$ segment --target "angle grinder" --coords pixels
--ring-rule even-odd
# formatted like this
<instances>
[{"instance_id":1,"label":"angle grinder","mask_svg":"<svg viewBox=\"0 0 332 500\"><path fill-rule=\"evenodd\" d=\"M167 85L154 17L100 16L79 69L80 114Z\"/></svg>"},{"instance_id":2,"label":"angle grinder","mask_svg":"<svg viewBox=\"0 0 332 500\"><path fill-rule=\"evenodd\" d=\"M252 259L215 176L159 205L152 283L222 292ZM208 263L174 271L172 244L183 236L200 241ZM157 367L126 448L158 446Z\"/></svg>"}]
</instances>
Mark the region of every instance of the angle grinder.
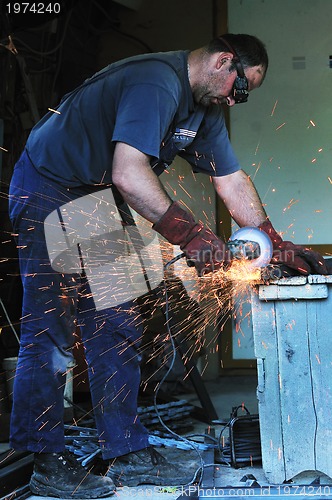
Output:
<instances>
[{"instance_id":1,"label":"angle grinder","mask_svg":"<svg viewBox=\"0 0 332 500\"><path fill-rule=\"evenodd\" d=\"M266 267L270 262L272 257L273 251L272 243L268 235L257 227L242 227L234 232L227 243L227 245L230 251L232 259L242 260L241 259L249 260L248 265L255 268L262 267Z\"/></svg>"},{"instance_id":2,"label":"angle grinder","mask_svg":"<svg viewBox=\"0 0 332 500\"><path fill-rule=\"evenodd\" d=\"M257 227L251 227L247 226L236 230L231 236L227 243L226 243L230 251L232 260L248 260L248 267L255 268L266 267L270 262L272 257L273 251L272 243L268 235ZM185 257L185 253L181 253L168 262L167 266L173 264L180 259ZM191 267L195 266L194 261L187 260L187 265Z\"/></svg>"}]
</instances>

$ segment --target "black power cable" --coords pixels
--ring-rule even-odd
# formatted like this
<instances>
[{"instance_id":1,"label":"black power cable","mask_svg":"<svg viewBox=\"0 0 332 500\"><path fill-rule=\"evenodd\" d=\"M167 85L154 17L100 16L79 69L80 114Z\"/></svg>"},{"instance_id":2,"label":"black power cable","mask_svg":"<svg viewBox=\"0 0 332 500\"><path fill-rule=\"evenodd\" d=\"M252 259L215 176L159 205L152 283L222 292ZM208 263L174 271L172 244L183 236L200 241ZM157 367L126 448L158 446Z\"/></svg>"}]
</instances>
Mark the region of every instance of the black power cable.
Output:
<instances>
[{"instance_id":1,"label":"black power cable","mask_svg":"<svg viewBox=\"0 0 332 500\"><path fill-rule=\"evenodd\" d=\"M218 443L221 461L235 468L246 465L251 465L254 463L261 462L261 446L259 424L259 416L256 414L251 414L245 406L241 405L232 409L231 417L227 422L223 422L223 427L220 433ZM239 408L245 411L245 415L238 415ZM229 432L228 438L223 436L227 428Z\"/></svg>"}]
</instances>

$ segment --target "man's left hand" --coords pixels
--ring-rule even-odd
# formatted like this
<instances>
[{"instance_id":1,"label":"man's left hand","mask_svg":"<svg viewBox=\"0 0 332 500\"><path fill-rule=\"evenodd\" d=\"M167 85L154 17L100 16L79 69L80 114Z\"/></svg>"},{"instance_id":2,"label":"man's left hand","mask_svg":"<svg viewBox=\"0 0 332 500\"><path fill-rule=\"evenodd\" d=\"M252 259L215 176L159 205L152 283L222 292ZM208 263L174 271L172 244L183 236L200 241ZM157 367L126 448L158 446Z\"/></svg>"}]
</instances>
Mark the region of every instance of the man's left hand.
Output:
<instances>
[{"instance_id":1,"label":"man's left hand","mask_svg":"<svg viewBox=\"0 0 332 500\"><path fill-rule=\"evenodd\" d=\"M304 275L313 274L320 274L325 275L329 273L323 257L319 253L307 248L294 244L290 241L284 241L278 233L274 229L270 221L267 220L258 227L266 233L271 239L273 246L273 255L271 261L272 264L284 264L288 267L295 270L300 274Z\"/></svg>"}]
</instances>

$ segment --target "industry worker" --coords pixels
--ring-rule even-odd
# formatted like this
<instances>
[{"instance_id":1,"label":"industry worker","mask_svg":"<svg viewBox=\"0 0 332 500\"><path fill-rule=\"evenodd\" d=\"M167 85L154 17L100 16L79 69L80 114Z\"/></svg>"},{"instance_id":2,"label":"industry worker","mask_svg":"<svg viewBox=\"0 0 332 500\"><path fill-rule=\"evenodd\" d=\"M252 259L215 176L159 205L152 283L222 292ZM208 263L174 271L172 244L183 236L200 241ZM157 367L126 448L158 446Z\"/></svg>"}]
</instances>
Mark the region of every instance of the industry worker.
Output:
<instances>
[{"instance_id":1,"label":"industry worker","mask_svg":"<svg viewBox=\"0 0 332 500\"><path fill-rule=\"evenodd\" d=\"M258 226L271 237L274 249L273 262L283 262L303 274L327 272L323 258L312 251L282 240L267 217L252 181L241 168L231 147L225 124L222 105L232 106L247 101L250 92L260 87L268 69L268 57L263 43L256 37L244 34L226 34L193 51L184 50L136 56L110 65L64 97L55 112L48 112L31 131L25 149L15 167L10 188L10 214L17 243L24 292L20 347L14 390L11 426L11 448L34 452L34 469L30 484L33 494L66 498L95 498L111 495L117 485L135 486L144 483L159 485L183 485L191 481L195 470L184 463L172 465L149 445L148 433L137 416L137 397L140 380L139 359L137 354L140 332L128 308L116 307L97 312L85 275L58 273L51 266L46 246L43 222L48 215L70 201L114 184L126 203L148 221L156 231L172 244L179 245L188 260L196 266L198 275L227 266L230 260L229 250L223 240L195 219L191 213L169 197L157 176L179 155L187 161L193 170L211 176L216 191L238 226ZM103 458L110 467L104 476L89 473L65 452L63 417L63 392L65 375L77 327L79 325L89 371L89 379L95 419Z\"/></svg>"}]
</instances>

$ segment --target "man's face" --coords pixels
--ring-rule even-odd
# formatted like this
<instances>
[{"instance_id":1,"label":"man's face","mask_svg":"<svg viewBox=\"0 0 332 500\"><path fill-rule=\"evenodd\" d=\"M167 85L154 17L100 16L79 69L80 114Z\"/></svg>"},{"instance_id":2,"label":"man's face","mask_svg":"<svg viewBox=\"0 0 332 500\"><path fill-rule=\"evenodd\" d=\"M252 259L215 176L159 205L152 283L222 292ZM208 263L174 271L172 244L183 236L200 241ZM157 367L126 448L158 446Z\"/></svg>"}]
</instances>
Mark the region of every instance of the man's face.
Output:
<instances>
[{"instance_id":1,"label":"man's face","mask_svg":"<svg viewBox=\"0 0 332 500\"><path fill-rule=\"evenodd\" d=\"M211 105L217 105L226 104L229 106L233 106L235 102L233 95L233 87L237 74L236 70L231 70L231 58L223 58L213 67L207 71L201 83L195 86L193 90L193 94L195 102L207 107ZM244 69L245 75L248 80L248 92L260 86L264 77L265 70L261 65Z\"/></svg>"}]
</instances>

